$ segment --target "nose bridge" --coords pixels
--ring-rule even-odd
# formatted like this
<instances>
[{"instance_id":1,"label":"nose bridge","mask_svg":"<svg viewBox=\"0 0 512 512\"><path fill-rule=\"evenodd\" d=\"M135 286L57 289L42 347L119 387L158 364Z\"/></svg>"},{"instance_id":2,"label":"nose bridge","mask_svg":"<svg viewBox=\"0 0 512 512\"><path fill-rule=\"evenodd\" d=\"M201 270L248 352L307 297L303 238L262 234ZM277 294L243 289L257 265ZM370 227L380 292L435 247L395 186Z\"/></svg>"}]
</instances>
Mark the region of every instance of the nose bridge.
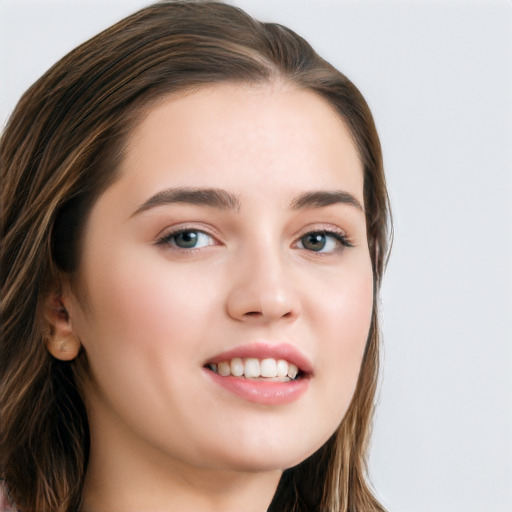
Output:
<instances>
[{"instance_id":1,"label":"nose bridge","mask_svg":"<svg viewBox=\"0 0 512 512\"><path fill-rule=\"evenodd\" d=\"M291 319L300 313L300 301L294 285L287 256L280 243L267 231L257 242L253 240L245 244L241 247L232 271L233 283L228 301L228 311L231 316L238 319L258 318L265 321L273 320L285 317Z\"/></svg>"}]
</instances>

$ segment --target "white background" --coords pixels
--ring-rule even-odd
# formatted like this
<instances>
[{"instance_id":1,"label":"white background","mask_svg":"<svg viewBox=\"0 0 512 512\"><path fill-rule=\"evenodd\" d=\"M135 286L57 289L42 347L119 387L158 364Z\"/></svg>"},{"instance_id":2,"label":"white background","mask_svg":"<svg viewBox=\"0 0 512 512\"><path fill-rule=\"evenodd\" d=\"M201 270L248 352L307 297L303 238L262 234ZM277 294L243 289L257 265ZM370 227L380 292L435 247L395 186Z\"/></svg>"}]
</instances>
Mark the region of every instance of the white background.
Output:
<instances>
[{"instance_id":1,"label":"white background","mask_svg":"<svg viewBox=\"0 0 512 512\"><path fill-rule=\"evenodd\" d=\"M319 52L353 80L366 97L374 113L382 141L395 225L395 243L383 290L384 370L369 469L378 495L391 512L512 512L512 37L512 0L389 1L291 1L239 0L235 3L264 20L284 23L306 37ZM71 0L49 1L4 0L0 2L0 124L4 122L22 92L54 62L79 43L148 2L138 0L98 1Z\"/></svg>"}]
</instances>

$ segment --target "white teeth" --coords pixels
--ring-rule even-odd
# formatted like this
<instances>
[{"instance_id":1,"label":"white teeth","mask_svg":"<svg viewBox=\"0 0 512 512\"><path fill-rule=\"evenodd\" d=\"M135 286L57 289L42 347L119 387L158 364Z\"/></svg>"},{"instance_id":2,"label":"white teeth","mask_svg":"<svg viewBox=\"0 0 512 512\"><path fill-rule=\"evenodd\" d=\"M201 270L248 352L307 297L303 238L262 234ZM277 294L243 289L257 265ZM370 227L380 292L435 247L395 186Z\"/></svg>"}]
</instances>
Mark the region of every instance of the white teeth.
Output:
<instances>
[{"instance_id":1,"label":"white teeth","mask_svg":"<svg viewBox=\"0 0 512 512\"><path fill-rule=\"evenodd\" d=\"M230 366L228 362L220 362L218 365L218 373L222 376L228 376L232 373L231 372Z\"/></svg>"},{"instance_id":2,"label":"white teeth","mask_svg":"<svg viewBox=\"0 0 512 512\"><path fill-rule=\"evenodd\" d=\"M277 376L277 364L275 360L275 359L268 358L261 361L260 370L261 377L274 378Z\"/></svg>"},{"instance_id":3,"label":"white teeth","mask_svg":"<svg viewBox=\"0 0 512 512\"><path fill-rule=\"evenodd\" d=\"M288 370L288 374L286 375L292 379L294 379L296 377L298 373L298 369L296 365L290 364Z\"/></svg>"},{"instance_id":4,"label":"white teeth","mask_svg":"<svg viewBox=\"0 0 512 512\"><path fill-rule=\"evenodd\" d=\"M240 377L245 374L244 373L244 364L242 359L240 358L234 358L231 362L230 366L231 370L231 375L238 377Z\"/></svg>"},{"instance_id":5,"label":"white teeth","mask_svg":"<svg viewBox=\"0 0 512 512\"><path fill-rule=\"evenodd\" d=\"M256 378L260 376L260 364L258 359L253 358L249 358L245 360L244 375L247 378Z\"/></svg>"},{"instance_id":6,"label":"white teeth","mask_svg":"<svg viewBox=\"0 0 512 512\"><path fill-rule=\"evenodd\" d=\"M297 377L299 370L297 366L282 359L277 360L272 358L267 358L260 360L256 358L249 358L245 359L239 358L234 358L231 360L209 365L210 369L222 376L244 377L250 379L264 378L273 379L277 379L283 381L292 380Z\"/></svg>"},{"instance_id":7,"label":"white teeth","mask_svg":"<svg viewBox=\"0 0 512 512\"><path fill-rule=\"evenodd\" d=\"M287 361L281 359L277 361L277 377L287 377L288 373L288 365Z\"/></svg>"}]
</instances>

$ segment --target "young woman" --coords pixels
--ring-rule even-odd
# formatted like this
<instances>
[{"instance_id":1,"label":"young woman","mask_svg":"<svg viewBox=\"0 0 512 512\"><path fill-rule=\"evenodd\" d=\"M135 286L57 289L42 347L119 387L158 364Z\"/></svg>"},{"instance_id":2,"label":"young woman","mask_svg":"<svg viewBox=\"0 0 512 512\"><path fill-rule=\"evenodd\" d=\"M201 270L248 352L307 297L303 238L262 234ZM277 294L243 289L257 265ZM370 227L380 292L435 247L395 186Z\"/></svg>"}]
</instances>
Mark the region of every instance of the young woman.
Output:
<instances>
[{"instance_id":1,"label":"young woman","mask_svg":"<svg viewBox=\"0 0 512 512\"><path fill-rule=\"evenodd\" d=\"M17 508L23 512L244 511L383 511L366 482L365 458L378 370L377 297L388 246L388 204L378 138L368 106L354 85L313 51L307 42L283 26L258 22L233 6L208 2L160 2L132 15L74 50L48 71L20 100L1 139L2 197L2 404L1 474Z\"/></svg>"}]
</instances>

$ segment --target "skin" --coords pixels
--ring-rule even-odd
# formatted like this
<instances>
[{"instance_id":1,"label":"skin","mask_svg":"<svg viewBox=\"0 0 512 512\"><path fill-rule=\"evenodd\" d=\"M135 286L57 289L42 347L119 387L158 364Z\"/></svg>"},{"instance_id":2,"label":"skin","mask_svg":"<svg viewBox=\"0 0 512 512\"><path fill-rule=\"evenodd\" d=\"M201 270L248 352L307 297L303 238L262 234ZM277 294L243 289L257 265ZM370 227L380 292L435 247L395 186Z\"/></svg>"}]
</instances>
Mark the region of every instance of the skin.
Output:
<instances>
[{"instance_id":1,"label":"skin","mask_svg":"<svg viewBox=\"0 0 512 512\"><path fill-rule=\"evenodd\" d=\"M364 213L357 205L341 202L325 206L292 207L293 201L306 191L344 191L363 205L363 169L346 126L326 102L311 92L278 83L257 86L222 84L168 99L155 106L130 136L119 179L102 194L93 207L87 223L78 284L80 299L67 286L57 300L68 312L54 317L52 323L69 359L82 344L90 365L84 391L91 424L91 454L84 490L83 511L137 512L141 510L234 511L266 511L283 470L300 462L321 446L340 424L354 391L370 325L373 287ZM312 369L307 389L296 401L281 406L250 402L214 383L203 365L218 353L260 340L293 345L310 362ZM179 202L141 208L153 195L173 187L204 187L227 190L240 202L236 209ZM306 233L332 231L349 238L350 248L327 234L325 247L319 251L305 247ZM203 232L196 248L188 250L178 247L170 232L184 228Z\"/></svg>"}]
</instances>

